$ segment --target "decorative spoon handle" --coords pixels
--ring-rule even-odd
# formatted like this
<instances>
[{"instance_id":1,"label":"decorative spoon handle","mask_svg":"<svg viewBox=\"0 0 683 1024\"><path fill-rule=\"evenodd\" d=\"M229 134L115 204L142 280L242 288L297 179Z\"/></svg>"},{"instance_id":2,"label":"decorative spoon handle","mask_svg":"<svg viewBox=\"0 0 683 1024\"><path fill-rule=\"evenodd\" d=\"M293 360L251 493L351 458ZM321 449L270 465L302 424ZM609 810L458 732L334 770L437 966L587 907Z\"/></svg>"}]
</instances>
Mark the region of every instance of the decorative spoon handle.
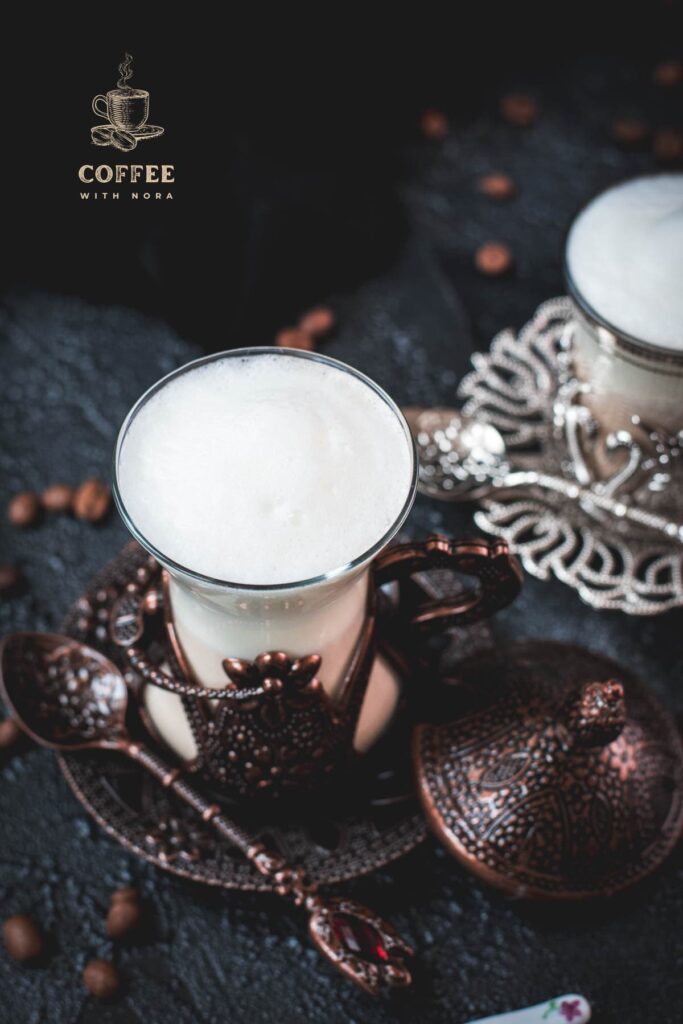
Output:
<instances>
[{"instance_id":1,"label":"decorative spoon handle","mask_svg":"<svg viewBox=\"0 0 683 1024\"><path fill-rule=\"evenodd\" d=\"M179 768L170 765L139 742L131 742L123 747L124 752L188 805L224 839L239 849L261 874L272 882L278 895L292 898L295 905L304 907L309 914L309 935L316 946L342 973L370 994L377 995L384 987L406 987L412 979L403 959L414 953L389 924L363 905L341 898L322 899L317 893L317 886L307 878L303 869L293 867L278 853L270 849L222 813L218 804L211 803L183 777Z\"/></svg>"},{"instance_id":2,"label":"decorative spoon handle","mask_svg":"<svg viewBox=\"0 0 683 1024\"><path fill-rule=\"evenodd\" d=\"M581 486L563 478L533 471L517 470L491 480L491 490L511 488L521 486L533 486L563 494L571 500L592 506L620 519L626 519L646 528L664 533L671 539L683 541L683 526L666 518L631 505L610 496L602 494L592 488Z\"/></svg>"},{"instance_id":3,"label":"decorative spoon handle","mask_svg":"<svg viewBox=\"0 0 683 1024\"><path fill-rule=\"evenodd\" d=\"M516 1011L503 1013L469 1022L469 1024L586 1024L591 1018L591 1007L584 997L574 994L566 994L537 1005Z\"/></svg>"},{"instance_id":4,"label":"decorative spoon handle","mask_svg":"<svg viewBox=\"0 0 683 1024\"><path fill-rule=\"evenodd\" d=\"M159 781L163 787L169 789L188 805L193 808L203 821L209 823L227 841L238 848L248 859L252 861L261 873L266 874L260 863L255 860L251 852L257 845L241 827L221 814L219 805L211 803L182 777L180 768L172 766L139 742L131 742L125 749L126 753Z\"/></svg>"}]
</instances>

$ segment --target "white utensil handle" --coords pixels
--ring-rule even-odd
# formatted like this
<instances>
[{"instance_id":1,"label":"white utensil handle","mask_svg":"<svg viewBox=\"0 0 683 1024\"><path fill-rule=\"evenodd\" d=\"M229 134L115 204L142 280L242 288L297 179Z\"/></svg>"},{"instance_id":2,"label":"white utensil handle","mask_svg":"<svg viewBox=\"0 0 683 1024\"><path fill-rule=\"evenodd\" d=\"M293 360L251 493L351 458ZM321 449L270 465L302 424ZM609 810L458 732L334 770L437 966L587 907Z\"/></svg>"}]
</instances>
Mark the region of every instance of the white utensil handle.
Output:
<instances>
[{"instance_id":1,"label":"white utensil handle","mask_svg":"<svg viewBox=\"0 0 683 1024\"><path fill-rule=\"evenodd\" d=\"M488 1017L469 1022L469 1024L584 1024L591 1019L591 1007L585 998L576 994L566 994L552 999L532 1007Z\"/></svg>"}]
</instances>

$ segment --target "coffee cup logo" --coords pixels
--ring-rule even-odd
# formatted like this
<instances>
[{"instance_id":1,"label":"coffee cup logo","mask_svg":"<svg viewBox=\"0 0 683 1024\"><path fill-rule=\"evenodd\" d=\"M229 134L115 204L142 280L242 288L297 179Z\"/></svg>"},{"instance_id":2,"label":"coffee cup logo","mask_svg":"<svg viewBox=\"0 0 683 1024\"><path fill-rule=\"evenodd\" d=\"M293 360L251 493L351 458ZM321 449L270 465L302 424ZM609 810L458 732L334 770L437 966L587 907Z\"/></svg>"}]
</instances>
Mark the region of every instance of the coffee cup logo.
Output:
<instances>
[{"instance_id":1,"label":"coffee cup logo","mask_svg":"<svg viewBox=\"0 0 683 1024\"><path fill-rule=\"evenodd\" d=\"M132 88L128 83L132 76L132 56L126 52L125 58L118 68L120 76L115 88L94 97L92 107L94 113L105 120L106 124L98 125L91 128L91 139L94 144L100 146L111 146L125 152L133 151L139 142L158 137L163 134L164 128L154 125L148 124L149 110L149 94L148 90Z\"/></svg>"}]
</instances>

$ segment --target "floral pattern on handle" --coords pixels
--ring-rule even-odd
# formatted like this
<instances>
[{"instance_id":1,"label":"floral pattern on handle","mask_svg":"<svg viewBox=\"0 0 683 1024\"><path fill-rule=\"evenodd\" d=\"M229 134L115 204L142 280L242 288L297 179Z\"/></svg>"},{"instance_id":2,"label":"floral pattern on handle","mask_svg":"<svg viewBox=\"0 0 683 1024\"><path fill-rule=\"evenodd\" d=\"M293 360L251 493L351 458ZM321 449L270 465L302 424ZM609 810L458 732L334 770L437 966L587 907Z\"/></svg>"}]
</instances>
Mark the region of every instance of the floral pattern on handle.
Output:
<instances>
[{"instance_id":1,"label":"floral pattern on handle","mask_svg":"<svg viewBox=\"0 0 683 1024\"><path fill-rule=\"evenodd\" d=\"M471 1021L470 1024L544 1024L587 1024L592 1014L591 1007L587 1000L582 996L573 993L559 996L537 1005L523 1009Z\"/></svg>"}]
</instances>

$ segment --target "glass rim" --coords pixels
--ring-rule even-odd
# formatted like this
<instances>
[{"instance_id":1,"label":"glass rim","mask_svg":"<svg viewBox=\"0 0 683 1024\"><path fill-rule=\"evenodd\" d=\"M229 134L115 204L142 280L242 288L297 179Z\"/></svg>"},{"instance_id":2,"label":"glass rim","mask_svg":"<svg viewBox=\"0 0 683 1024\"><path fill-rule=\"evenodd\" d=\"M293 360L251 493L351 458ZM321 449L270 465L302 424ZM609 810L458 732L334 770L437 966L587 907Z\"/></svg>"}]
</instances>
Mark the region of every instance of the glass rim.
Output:
<instances>
[{"instance_id":1,"label":"glass rim","mask_svg":"<svg viewBox=\"0 0 683 1024\"><path fill-rule=\"evenodd\" d=\"M112 492L116 506L125 526L136 541L163 566L196 582L218 588L242 591L265 592L295 590L337 579L371 561L393 538L404 523L413 505L417 491L418 461L414 437L400 408L383 388L362 372L337 359L319 353L274 346L253 346L223 351L200 357L173 370L152 384L136 401L127 414L118 432L114 453ZM119 484L118 470L123 443L137 414L160 390L174 379L203 365L228 358L240 358L267 354L316 361L350 374L372 389L394 413L403 429L411 457L411 477L406 498L395 520L379 539L361 554L343 565L305 579L281 583L242 583L211 576L189 568L163 553L142 533L127 510Z\"/></svg>"},{"instance_id":2,"label":"glass rim","mask_svg":"<svg viewBox=\"0 0 683 1024\"><path fill-rule=\"evenodd\" d=\"M604 195L627 185L631 182L647 178L655 178L667 176L681 177L683 173L661 169L643 172L622 177L593 194L579 206L565 232L563 250L563 273L570 296L588 319L593 321L596 326L609 332L617 342L623 342L625 346L633 351L641 350L644 356L659 357L666 363L683 363L683 353L679 350L653 343L632 334L618 327L596 311L580 290L571 272L568 254L570 234L576 223L592 204Z\"/></svg>"}]
</instances>

